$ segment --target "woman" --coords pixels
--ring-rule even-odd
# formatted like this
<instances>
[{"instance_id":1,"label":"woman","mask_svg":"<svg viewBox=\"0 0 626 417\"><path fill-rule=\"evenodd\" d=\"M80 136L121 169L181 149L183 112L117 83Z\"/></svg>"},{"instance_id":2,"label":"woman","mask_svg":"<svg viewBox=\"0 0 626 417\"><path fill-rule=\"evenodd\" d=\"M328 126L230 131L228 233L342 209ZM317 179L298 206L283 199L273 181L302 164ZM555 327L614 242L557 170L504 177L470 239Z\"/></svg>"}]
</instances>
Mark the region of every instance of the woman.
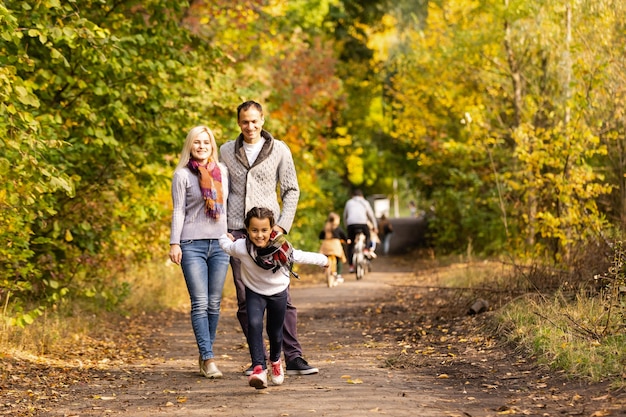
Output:
<instances>
[{"instance_id":1,"label":"woman","mask_svg":"<svg viewBox=\"0 0 626 417\"><path fill-rule=\"evenodd\" d=\"M181 266L191 300L191 321L199 352L199 363L200 373L207 378L219 378L223 376L215 363L213 349L219 317L222 293L230 258L219 246L218 238L227 232L226 211L228 188L228 173L226 167L218 162L218 150L212 130L205 126L198 126L191 129L184 143L179 162L173 175L172 186L173 213L172 218L169 256L171 261Z\"/></svg>"}]
</instances>

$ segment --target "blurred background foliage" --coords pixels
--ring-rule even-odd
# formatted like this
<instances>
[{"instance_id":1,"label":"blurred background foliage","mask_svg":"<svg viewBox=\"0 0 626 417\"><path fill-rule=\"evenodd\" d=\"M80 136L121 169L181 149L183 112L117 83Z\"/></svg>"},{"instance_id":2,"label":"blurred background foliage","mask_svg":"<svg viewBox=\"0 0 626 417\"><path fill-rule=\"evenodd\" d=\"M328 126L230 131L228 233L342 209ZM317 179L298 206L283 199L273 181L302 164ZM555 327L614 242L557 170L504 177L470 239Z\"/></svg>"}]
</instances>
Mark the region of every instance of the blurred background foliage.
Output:
<instances>
[{"instance_id":1,"label":"blurred background foliage","mask_svg":"<svg viewBox=\"0 0 626 417\"><path fill-rule=\"evenodd\" d=\"M297 247L317 250L317 235L328 212L341 211L353 187L362 188L366 195L385 194L401 208L390 217L405 215L407 201L415 199L420 210L431 213L430 244L437 253L473 252L482 255L506 254L568 266L581 244L619 237L626 221L625 6L622 1L455 0L244 0L240 1L120 0L43 0L35 3L7 0L0 7L0 237L0 299L7 323L22 326L33 322L45 309L67 300L85 299L112 309L133 290L120 276L167 259L170 212L170 180L187 130L202 123L215 130L219 144L237 137L236 105L251 98L264 104L267 130L292 147L302 191L291 239Z\"/></svg>"}]
</instances>

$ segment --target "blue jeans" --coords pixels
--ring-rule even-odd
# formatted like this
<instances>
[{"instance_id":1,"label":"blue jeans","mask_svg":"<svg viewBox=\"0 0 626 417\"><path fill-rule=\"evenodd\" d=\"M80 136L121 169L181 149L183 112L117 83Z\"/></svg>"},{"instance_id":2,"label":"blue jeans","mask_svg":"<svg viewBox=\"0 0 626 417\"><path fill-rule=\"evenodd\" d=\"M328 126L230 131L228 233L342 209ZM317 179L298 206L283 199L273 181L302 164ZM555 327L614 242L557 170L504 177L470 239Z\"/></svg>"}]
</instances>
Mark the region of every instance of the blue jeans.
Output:
<instances>
[{"instance_id":1,"label":"blue jeans","mask_svg":"<svg viewBox=\"0 0 626 417\"><path fill-rule=\"evenodd\" d=\"M181 242L182 260L181 265L191 302L191 322L200 354L203 360L209 359L214 357L213 349L220 312L220 308L224 283L229 264L230 256L221 249L217 239L203 239L201 240L186 240Z\"/></svg>"},{"instance_id":2,"label":"blue jeans","mask_svg":"<svg viewBox=\"0 0 626 417\"><path fill-rule=\"evenodd\" d=\"M387 233L383 238L383 252L386 256L389 252L390 244L392 233Z\"/></svg>"},{"instance_id":3,"label":"blue jeans","mask_svg":"<svg viewBox=\"0 0 626 417\"><path fill-rule=\"evenodd\" d=\"M260 364L264 369L266 368L265 355L265 348L263 334L263 328L264 314L267 309L267 333L270 345L270 350L269 357L270 361L275 362L280 359L283 340L283 326L287 305L288 290L269 296L261 295L245 287L248 323L248 343L253 367Z\"/></svg>"}]
</instances>

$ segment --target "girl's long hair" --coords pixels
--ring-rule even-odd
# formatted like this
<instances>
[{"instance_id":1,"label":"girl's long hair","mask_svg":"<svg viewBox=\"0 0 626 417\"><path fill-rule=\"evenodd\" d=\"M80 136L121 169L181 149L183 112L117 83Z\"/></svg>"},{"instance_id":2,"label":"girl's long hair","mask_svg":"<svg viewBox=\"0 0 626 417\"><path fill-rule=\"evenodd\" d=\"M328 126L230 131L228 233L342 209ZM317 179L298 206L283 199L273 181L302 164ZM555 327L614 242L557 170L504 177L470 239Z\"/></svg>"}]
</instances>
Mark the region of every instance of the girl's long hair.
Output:
<instances>
[{"instance_id":1,"label":"girl's long hair","mask_svg":"<svg viewBox=\"0 0 626 417\"><path fill-rule=\"evenodd\" d=\"M337 213L331 212L328 216L324 226L325 238L329 239L333 238L333 232L339 225L340 219L338 214Z\"/></svg>"}]
</instances>

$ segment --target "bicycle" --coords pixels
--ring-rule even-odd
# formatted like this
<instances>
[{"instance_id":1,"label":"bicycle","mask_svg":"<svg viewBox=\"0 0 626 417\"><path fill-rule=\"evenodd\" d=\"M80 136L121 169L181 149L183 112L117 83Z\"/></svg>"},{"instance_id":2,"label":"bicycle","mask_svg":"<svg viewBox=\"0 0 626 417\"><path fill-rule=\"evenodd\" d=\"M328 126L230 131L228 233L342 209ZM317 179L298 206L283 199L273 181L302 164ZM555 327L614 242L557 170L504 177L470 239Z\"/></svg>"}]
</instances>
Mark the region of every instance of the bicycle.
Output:
<instances>
[{"instance_id":1,"label":"bicycle","mask_svg":"<svg viewBox=\"0 0 626 417\"><path fill-rule=\"evenodd\" d=\"M328 255L327 257L329 262L329 266L325 270L326 279L328 287L331 288L338 285L337 278L337 259L335 255Z\"/></svg>"},{"instance_id":2,"label":"bicycle","mask_svg":"<svg viewBox=\"0 0 626 417\"><path fill-rule=\"evenodd\" d=\"M370 262L365 255L365 248L366 242L365 235L360 231L355 238L353 253L353 263L355 270L357 280L362 279L365 275L369 268L368 263Z\"/></svg>"}]
</instances>

